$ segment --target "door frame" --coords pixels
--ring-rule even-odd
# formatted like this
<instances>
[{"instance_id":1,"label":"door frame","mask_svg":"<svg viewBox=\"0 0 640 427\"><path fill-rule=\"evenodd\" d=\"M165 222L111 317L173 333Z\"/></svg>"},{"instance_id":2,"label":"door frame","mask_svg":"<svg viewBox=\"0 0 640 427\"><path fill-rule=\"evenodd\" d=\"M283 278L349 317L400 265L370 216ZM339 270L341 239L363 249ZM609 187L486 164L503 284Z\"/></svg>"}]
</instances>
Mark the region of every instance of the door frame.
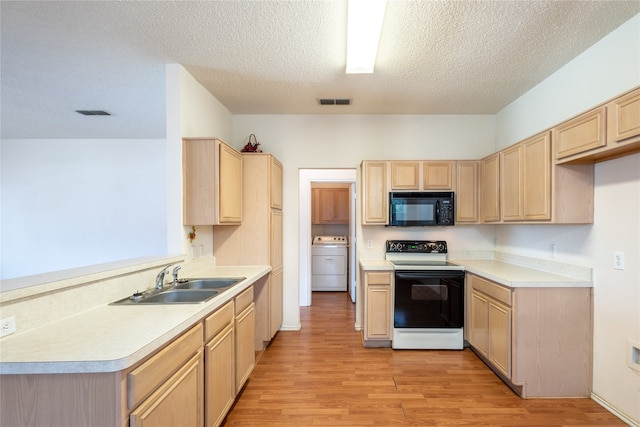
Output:
<instances>
[{"instance_id":1,"label":"door frame","mask_svg":"<svg viewBox=\"0 0 640 427\"><path fill-rule=\"evenodd\" d=\"M356 250L355 197L357 173L357 169L299 169L299 248L300 258L299 262L300 306L310 306L312 302L311 277L311 204L311 183L316 182L328 182L351 183L351 206L349 230L349 284L348 288L352 296L355 297L356 275Z\"/></svg>"}]
</instances>

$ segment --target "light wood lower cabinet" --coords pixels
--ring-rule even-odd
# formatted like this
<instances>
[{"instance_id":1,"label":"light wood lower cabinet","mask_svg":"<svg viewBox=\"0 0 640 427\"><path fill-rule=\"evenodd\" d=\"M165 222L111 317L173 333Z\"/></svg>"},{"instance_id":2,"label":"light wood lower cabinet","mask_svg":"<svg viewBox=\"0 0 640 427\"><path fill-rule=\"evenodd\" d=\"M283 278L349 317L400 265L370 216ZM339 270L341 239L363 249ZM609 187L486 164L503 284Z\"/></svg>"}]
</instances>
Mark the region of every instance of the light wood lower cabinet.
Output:
<instances>
[{"instance_id":1,"label":"light wood lower cabinet","mask_svg":"<svg viewBox=\"0 0 640 427\"><path fill-rule=\"evenodd\" d=\"M235 298L235 329L236 333L235 342L235 375L236 393L240 392L253 369L255 364L255 305L253 302L253 288L252 286Z\"/></svg>"},{"instance_id":2,"label":"light wood lower cabinet","mask_svg":"<svg viewBox=\"0 0 640 427\"><path fill-rule=\"evenodd\" d=\"M467 309L467 340L475 352L512 388L523 398L538 397L588 397L591 392L592 325L591 288L550 288L524 287L508 288L479 276L468 273L466 283L468 300Z\"/></svg>"},{"instance_id":3,"label":"light wood lower cabinet","mask_svg":"<svg viewBox=\"0 0 640 427\"><path fill-rule=\"evenodd\" d=\"M371 271L361 270L361 277L364 283L364 311L363 342L366 347L391 347L393 317L393 300L392 289L393 283L392 272L388 271Z\"/></svg>"},{"instance_id":4,"label":"light wood lower cabinet","mask_svg":"<svg viewBox=\"0 0 640 427\"><path fill-rule=\"evenodd\" d=\"M236 394L235 371L235 351L234 302L230 301L205 320L205 378L205 427L216 427L220 425L234 402Z\"/></svg>"},{"instance_id":5,"label":"light wood lower cabinet","mask_svg":"<svg viewBox=\"0 0 640 427\"><path fill-rule=\"evenodd\" d=\"M203 404L204 400L203 387L203 363L202 354L199 350L196 355L183 366L163 384L148 398L141 403L139 407L132 412L130 418L130 427L159 427L172 426L199 427L203 425Z\"/></svg>"}]
</instances>

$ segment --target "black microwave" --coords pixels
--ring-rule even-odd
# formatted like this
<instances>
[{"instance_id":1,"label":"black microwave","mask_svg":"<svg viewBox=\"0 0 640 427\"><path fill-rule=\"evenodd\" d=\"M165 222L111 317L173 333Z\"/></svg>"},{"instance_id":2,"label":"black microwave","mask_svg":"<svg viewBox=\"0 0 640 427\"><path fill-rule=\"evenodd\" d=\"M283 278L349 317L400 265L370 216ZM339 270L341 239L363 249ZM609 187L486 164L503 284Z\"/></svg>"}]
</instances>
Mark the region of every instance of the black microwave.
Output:
<instances>
[{"instance_id":1,"label":"black microwave","mask_svg":"<svg viewBox=\"0 0 640 427\"><path fill-rule=\"evenodd\" d=\"M454 192L390 192L389 197L389 226L453 226L455 213L454 202Z\"/></svg>"}]
</instances>

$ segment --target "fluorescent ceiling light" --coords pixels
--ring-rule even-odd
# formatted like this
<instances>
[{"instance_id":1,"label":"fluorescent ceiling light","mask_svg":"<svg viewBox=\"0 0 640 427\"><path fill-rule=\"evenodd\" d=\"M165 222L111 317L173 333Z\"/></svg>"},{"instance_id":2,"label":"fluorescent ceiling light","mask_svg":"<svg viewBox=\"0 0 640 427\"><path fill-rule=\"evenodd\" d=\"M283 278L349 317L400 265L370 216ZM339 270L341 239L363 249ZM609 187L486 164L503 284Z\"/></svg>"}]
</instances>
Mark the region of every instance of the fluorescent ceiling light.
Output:
<instances>
[{"instance_id":1,"label":"fluorescent ceiling light","mask_svg":"<svg viewBox=\"0 0 640 427\"><path fill-rule=\"evenodd\" d=\"M373 73L384 15L386 7L386 0L348 0L348 7L347 50L346 73Z\"/></svg>"}]
</instances>

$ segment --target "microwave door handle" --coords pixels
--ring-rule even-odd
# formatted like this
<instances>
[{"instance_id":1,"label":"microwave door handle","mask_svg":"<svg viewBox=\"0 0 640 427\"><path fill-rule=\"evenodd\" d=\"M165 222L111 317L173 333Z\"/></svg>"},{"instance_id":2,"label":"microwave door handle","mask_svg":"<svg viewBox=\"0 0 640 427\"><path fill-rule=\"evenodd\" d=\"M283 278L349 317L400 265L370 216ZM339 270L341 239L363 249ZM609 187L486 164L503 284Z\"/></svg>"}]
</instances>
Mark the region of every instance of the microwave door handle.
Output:
<instances>
[{"instance_id":1,"label":"microwave door handle","mask_svg":"<svg viewBox=\"0 0 640 427\"><path fill-rule=\"evenodd\" d=\"M436 224L440 224L440 204L438 199L436 202L435 219Z\"/></svg>"}]
</instances>

